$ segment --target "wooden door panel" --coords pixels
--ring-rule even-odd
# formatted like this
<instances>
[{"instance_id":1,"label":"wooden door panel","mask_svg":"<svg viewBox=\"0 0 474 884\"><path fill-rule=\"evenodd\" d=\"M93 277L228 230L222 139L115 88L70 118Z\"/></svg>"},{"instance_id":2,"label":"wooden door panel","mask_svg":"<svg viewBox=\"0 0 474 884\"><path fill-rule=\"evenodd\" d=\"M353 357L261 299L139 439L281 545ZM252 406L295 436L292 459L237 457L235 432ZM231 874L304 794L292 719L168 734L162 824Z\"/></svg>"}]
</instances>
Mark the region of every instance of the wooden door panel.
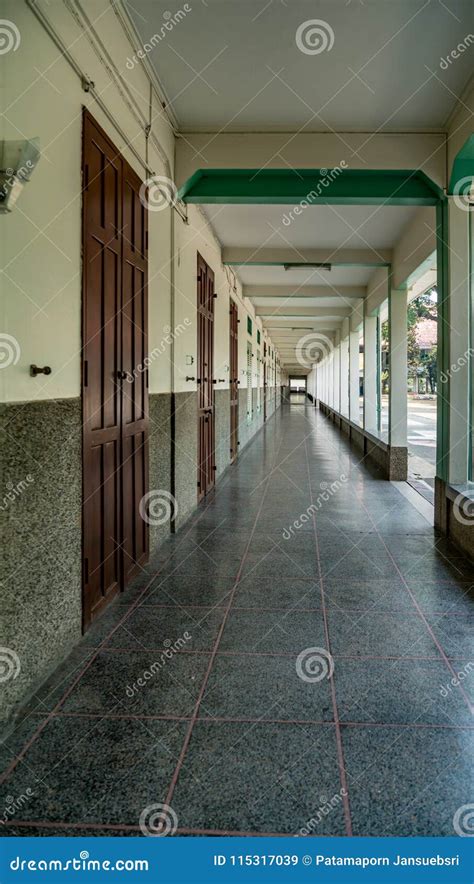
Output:
<instances>
[{"instance_id":1,"label":"wooden door panel","mask_svg":"<svg viewBox=\"0 0 474 884\"><path fill-rule=\"evenodd\" d=\"M122 428L123 454L122 468L123 476L123 533L124 555L124 584L128 582L148 558L148 524L143 519L140 512L140 503L148 488L148 372L145 362L147 351L147 261L146 253L147 231L147 215L139 197L141 181L127 165L124 169L123 190L123 266L122 315L122 363L125 376L123 380L123 405Z\"/></svg>"},{"instance_id":2,"label":"wooden door panel","mask_svg":"<svg viewBox=\"0 0 474 884\"><path fill-rule=\"evenodd\" d=\"M239 390L238 367L238 308L234 301L230 298L230 339L229 344L230 356L229 360L230 390L230 454L231 462L235 460L238 454L238 402Z\"/></svg>"},{"instance_id":3,"label":"wooden door panel","mask_svg":"<svg viewBox=\"0 0 474 884\"><path fill-rule=\"evenodd\" d=\"M86 110L84 114L83 144L83 467L84 625L88 625L109 600L125 586L127 580L146 559L148 552L147 526L139 514L140 499L147 492L148 438L147 376L139 367L143 367L147 350L147 298L146 213L139 199L140 180ZM123 377L126 370L132 381Z\"/></svg>"},{"instance_id":4,"label":"wooden door panel","mask_svg":"<svg viewBox=\"0 0 474 884\"><path fill-rule=\"evenodd\" d=\"M214 487L215 478L214 385L213 381L214 367L214 273L198 253L197 262L197 342L198 356L197 360L198 382L198 501Z\"/></svg>"}]
</instances>

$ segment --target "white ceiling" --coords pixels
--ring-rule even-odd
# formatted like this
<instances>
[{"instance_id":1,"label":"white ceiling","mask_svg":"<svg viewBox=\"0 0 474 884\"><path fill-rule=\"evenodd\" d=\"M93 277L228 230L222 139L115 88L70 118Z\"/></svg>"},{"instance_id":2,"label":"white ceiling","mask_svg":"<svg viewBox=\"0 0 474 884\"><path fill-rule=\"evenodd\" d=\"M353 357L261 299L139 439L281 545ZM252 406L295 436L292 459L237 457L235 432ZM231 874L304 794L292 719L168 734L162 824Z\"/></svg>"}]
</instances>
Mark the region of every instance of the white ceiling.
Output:
<instances>
[{"instance_id":1,"label":"white ceiling","mask_svg":"<svg viewBox=\"0 0 474 884\"><path fill-rule=\"evenodd\" d=\"M306 131L346 130L372 131L379 128L393 131L443 127L472 71L472 45L443 71L439 63L474 30L474 0L193 0L190 11L155 43L148 55L181 131L297 130L304 125ZM168 0L124 0L143 44L147 43L184 4L178 3L174 10ZM321 20L332 47L317 54L304 54L295 43L298 26L315 19Z\"/></svg>"},{"instance_id":2,"label":"white ceiling","mask_svg":"<svg viewBox=\"0 0 474 884\"><path fill-rule=\"evenodd\" d=\"M249 285L294 285L295 291L305 285L324 285L333 288L346 285L366 285L373 272L373 268L360 266L344 267L333 266L330 272L316 269L296 268L285 271L283 267L275 266L245 265L247 266L234 267L242 283Z\"/></svg>"},{"instance_id":3,"label":"white ceiling","mask_svg":"<svg viewBox=\"0 0 474 884\"><path fill-rule=\"evenodd\" d=\"M326 248L331 249L342 245L346 248L366 248L367 244L376 249L390 248L398 238L402 229L416 213L416 207L355 206L347 205L315 205L302 209L299 215L289 215L296 207L288 205L203 205L203 209L223 246L248 247L264 246L270 248L292 246L299 249Z\"/></svg>"}]
</instances>

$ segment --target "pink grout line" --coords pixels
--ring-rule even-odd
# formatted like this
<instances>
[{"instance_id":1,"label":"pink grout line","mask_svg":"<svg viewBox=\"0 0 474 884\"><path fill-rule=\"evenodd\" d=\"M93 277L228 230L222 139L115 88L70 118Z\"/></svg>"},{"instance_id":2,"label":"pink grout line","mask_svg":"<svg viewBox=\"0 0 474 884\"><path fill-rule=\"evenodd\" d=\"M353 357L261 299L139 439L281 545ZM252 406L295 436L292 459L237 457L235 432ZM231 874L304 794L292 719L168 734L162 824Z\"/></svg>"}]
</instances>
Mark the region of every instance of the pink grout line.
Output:
<instances>
[{"instance_id":1,"label":"pink grout line","mask_svg":"<svg viewBox=\"0 0 474 884\"><path fill-rule=\"evenodd\" d=\"M403 618L410 609L404 608L393 609L353 608L345 608L337 602L332 614L373 614ZM244 606L234 604L233 610L252 612L269 612L298 614L303 613L319 613L323 611L321 607L295 608L294 606L286 607ZM160 604L141 605L140 611L160 609L180 609L217 611L226 609L226 605L192 605L177 603L168 605ZM473 616L463 611L450 611L433 610L426 612L434 616L459 617ZM329 598L329 610L333 609ZM122 604L114 606L117 608L126 606Z\"/></svg>"},{"instance_id":2,"label":"pink grout line","mask_svg":"<svg viewBox=\"0 0 474 884\"><path fill-rule=\"evenodd\" d=\"M388 555L391 559L400 577L418 615L425 627L451 674L455 678L457 677L449 659L442 646L432 629L401 571L390 550L387 546L374 521L369 511L362 501L362 505ZM474 707L469 698L464 690L462 685L459 685L459 690L472 715L474 711Z\"/></svg>"},{"instance_id":3,"label":"pink grout line","mask_svg":"<svg viewBox=\"0 0 474 884\"><path fill-rule=\"evenodd\" d=\"M442 662L439 656L415 655L399 656L395 655L339 654L332 654L333 659L343 659L364 661L369 660L423 661ZM300 653L300 648L293 651L218 650L218 656L281 656L293 658ZM134 646L130 647L114 646L101 649L99 653L156 653L163 650L159 647L154 647ZM210 655L213 649L190 649L182 648L176 650L174 654L195 655ZM471 658L467 656L449 657L454 662L468 662ZM94 646L90 646L85 649L92 650ZM237 609L233 607L233 611Z\"/></svg>"},{"instance_id":4,"label":"pink grout line","mask_svg":"<svg viewBox=\"0 0 474 884\"><path fill-rule=\"evenodd\" d=\"M112 636L127 620L138 605L152 583L160 572L160 567L152 576L134 602L130 606L120 620L110 632L97 647L95 653L91 655L87 662L77 676L58 701L46 718L39 726L22 748L19 754L13 759L5 770L0 776L0 784L6 781L37 739L49 722L56 711L58 711L63 704L88 670L100 652L105 646ZM211 502L210 500L207 505L192 523L181 542L185 540L194 525L197 524L204 515Z\"/></svg>"},{"instance_id":5,"label":"pink grout line","mask_svg":"<svg viewBox=\"0 0 474 884\"><path fill-rule=\"evenodd\" d=\"M198 716L200 707L212 669L226 624L245 564L258 521L267 493L272 473L272 469L267 477L265 488L253 523L249 538L242 556L235 583L229 596L228 604L216 638L214 646L204 677L194 709L193 713L176 766L164 803L170 805L183 763L188 749L194 726ZM282 442L280 440L280 445L273 460L275 464Z\"/></svg>"},{"instance_id":6,"label":"pink grout line","mask_svg":"<svg viewBox=\"0 0 474 884\"><path fill-rule=\"evenodd\" d=\"M152 714L115 713L62 711L53 713L54 718L68 718L112 720L190 722L194 719L192 715ZM198 716L194 723L206 723L229 724L235 723L248 724L262 724L328 726L335 727L335 720L293 719L261 718L222 716ZM463 725L444 723L415 722L358 721L346 720L340 721L341 727L371 727L426 728L456 730L474 730L474 725L467 724ZM36 712L32 715L40 716L41 712Z\"/></svg>"},{"instance_id":7,"label":"pink grout line","mask_svg":"<svg viewBox=\"0 0 474 884\"><path fill-rule=\"evenodd\" d=\"M61 821L22 821L10 820L4 825L28 828L68 828L89 830L132 831L141 832L140 825L126 824L76 823ZM262 832L242 831L226 829L204 829L179 827L172 837L182 835L197 835L247 837L298 837L292 832ZM339 837L335 835L320 835L310 834L302 837L314 838L323 837Z\"/></svg>"},{"instance_id":8,"label":"pink grout line","mask_svg":"<svg viewBox=\"0 0 474 884\"><path fill-rule=\"evenodd\" d=\"M334 678L334 674L329 678L335 727L336 743L342 795L346 833L348 837L352 836L352 822L344 755L340 723L338 712ZM320 577L320 584L321 600L326 646L328 652L332 657L331 650L328 620L325 599L317 527L313 504L313 496L311 482L311 476L307 445L305 440L305 449L310 497L317 563Z\"/></svg>"}]
</instances>

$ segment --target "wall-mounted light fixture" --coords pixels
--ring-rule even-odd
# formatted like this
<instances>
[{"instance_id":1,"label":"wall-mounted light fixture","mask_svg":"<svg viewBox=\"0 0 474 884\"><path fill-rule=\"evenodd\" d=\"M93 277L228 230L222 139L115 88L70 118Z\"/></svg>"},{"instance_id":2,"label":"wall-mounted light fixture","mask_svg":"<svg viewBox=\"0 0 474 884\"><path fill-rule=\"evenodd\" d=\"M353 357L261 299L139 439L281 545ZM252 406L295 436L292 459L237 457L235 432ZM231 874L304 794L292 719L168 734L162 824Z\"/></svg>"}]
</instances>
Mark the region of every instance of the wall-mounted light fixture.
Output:
<instances>
[{"instance_id":1,"label":"wall-mounted light fixture","mask_svg":"<svg viewBox=\"0 0 474 884\"><path fill-rule=\"evenodd\" d=\"M25 183L29 181L32 173L37 164L40 157L39 138L34 138L30 140L0 140L0 213L11 212L22 190Z\"/></svg>"}]
</instances>

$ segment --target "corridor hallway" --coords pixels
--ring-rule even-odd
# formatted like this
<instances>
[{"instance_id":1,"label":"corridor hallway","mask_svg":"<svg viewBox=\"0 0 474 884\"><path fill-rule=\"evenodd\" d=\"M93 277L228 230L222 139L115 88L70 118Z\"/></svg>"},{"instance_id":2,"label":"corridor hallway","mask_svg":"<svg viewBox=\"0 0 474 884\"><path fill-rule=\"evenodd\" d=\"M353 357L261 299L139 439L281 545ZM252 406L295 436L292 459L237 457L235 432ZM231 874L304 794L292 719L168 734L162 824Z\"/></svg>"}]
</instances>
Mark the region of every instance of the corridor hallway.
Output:
<instances>
[{"instance_id":1,"label":"corridor hallway","mask_svg":"<svg viewBox=\"0 0 474 884\"><path fill-rule=\"evenodd\" d=\"M474 568L442 539L391 483L382 480L313 406L293 408L284 403L223 477L218 487L179 532L169 538L128 591L106 611L29 705L28 714L6 741L4 796L29 796L4 829L8 834L141 834L152 821L155 806L165 804L179 834L453 835L453 814L469 800L472 721L462 677L454 687L453 676L470 671L467 638Z\"/></svg>"}]
</instances>

